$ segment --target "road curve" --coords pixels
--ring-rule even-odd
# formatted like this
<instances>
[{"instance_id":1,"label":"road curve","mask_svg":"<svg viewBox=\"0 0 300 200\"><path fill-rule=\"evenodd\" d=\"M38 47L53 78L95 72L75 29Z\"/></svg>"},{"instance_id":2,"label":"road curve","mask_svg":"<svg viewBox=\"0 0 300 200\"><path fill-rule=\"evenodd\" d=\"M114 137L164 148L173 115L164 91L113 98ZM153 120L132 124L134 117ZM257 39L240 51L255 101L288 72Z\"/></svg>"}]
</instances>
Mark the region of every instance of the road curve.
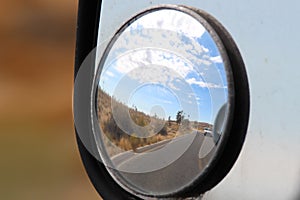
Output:
<instances>
[{"instance_id":1,"label":"road curve","mask_svg":"<svg viewBox=\"0 0 300 200\"><path fill-rule=\"evenodd\" d=\"M173 192L191 183L202 171L214 153L215 148L211 148L214 146L212 137L206 137L202 134L195 132L174 139L168 142L148 146L143 153L126 152L114 157L112 160L117 171L113 172L118 179L124 184L133 188L136 190L143 192L151 191L156 194ZM201 151L203 155L201 157Z\"/></svg>"}]
</instances>

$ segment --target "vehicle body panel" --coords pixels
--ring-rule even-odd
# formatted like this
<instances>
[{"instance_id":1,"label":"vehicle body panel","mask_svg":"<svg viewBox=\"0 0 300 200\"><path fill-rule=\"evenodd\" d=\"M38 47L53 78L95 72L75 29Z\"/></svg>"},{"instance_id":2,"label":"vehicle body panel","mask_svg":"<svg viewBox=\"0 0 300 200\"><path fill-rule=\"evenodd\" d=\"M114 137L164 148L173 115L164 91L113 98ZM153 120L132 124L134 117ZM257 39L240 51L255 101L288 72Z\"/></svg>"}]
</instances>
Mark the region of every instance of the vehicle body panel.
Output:
<instances>
[{"instance_id":1,"label":"vehicle body panel","mask_svg":"<svg viewBox=\"0 0 300 200\"><path fill-rule=\"evenodd\" d=\"M297 60L300 47L300 1L262 1L256 0L248 1L226 0L204 1L188 0L184 1L174 0L147 1L143 0L103 0L102 6L99 30L99 41L104 44L98 50L98 60L105 44L111 38L119 27L133 15L148 7L161 4L182 4L195 7L204 10L212 15L222 23L232 36L236 43L244 60L249 81L251 102L250 107L250 118L247 135L243 149L236 163L230 172L221 183L204 195L203 199L244 199L300 199L300 121L299 117L300 109L300 95L298 91L300 87L300 69Z\"/></svg>"}]
</instances>

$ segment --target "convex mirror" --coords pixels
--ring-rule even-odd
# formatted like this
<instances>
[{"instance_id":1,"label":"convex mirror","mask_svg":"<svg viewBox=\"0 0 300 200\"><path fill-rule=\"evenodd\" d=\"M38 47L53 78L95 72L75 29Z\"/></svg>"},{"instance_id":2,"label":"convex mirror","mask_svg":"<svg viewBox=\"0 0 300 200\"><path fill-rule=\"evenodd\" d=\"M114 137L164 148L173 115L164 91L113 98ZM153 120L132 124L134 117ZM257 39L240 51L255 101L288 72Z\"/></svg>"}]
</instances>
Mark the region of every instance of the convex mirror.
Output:
<instances>
[{"instance_id":1,"label":"convex mirror","mask_svg":"<svg viewBox=\"0 0 300 200\"><path fill-rule=\"evenodd\" d=\"M227 129L231 126L234 101L234 95L232 71L224 45L216 32L206 20L197 13L187 9L177 9L169 7L148 10L136 16L122 26L113 38L103 54L97 71L93 96L95 104L94 135L102 160L113 179L120 184L123 188L131 193L146 196L164 196L178 192L191 185L205 174L213 163L220 146L226 142Z\"/></svg>"}]
</instances>

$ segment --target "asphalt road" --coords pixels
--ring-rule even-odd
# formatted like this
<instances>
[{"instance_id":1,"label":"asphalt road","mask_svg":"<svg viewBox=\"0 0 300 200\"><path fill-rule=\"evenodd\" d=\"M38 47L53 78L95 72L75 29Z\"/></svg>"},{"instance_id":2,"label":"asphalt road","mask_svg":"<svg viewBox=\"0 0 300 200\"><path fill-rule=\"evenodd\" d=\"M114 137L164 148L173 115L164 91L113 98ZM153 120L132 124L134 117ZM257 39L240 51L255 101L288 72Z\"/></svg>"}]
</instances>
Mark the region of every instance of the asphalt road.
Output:
<instances>
[{"instance_id":1,"label":"asphalt road","mask_svg":"<svg viewBox=\"0 0 300 200\"><path fill-rule=\"evenodd\" d=\"M115 166L118 171L117 175L119 180L125 184L142 192L147 193L151 190L151 194L167 193L175 191L191 183L201 173L215 151L213 140L211 137L198 133L195 130L193 133L178 137L170 141L167 141L141 148L138 150L143 153L126 152L114 157L112 160Z\"/></svg>"}]
</instances>

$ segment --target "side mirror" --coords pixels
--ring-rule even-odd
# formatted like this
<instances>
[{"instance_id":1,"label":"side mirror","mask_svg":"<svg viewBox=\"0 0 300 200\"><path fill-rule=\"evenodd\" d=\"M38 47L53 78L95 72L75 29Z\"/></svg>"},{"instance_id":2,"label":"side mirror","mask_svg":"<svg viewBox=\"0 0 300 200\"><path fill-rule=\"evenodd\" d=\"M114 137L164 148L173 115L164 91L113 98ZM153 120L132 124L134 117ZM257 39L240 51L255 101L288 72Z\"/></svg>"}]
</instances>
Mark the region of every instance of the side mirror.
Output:
<instances>
[{"instance_id":1,"label":"side mirror","mask_svg":"<svg viewBox=\"0 0 300 200\"><path fill-rule=\"evenodd\" d=\"M92 4L84 3L85 6L89 5L92 12L87 15L87 10L79 10L79 21L77 53L77 60L75 68L74 101L74 119L79 148L84 163L91 180L102 197L106 199L184 198L189 197L197 197L213 187L224 178L235 162L242 146L246 133L249 115L249 89L244 64L240 54L231 36L217 20L204 11L185 6L171 5L154 6L140 12L123 24L104 48L103 54L97 47L103 45L103 41L97 41L98 35L93 33L97 32L99 20L99 11ZM88 38L81 36L87 33L91 33ZM90 22L88 16L94 16ZM83 55L88 55L83 61ZM92 29L86 25L92 25ZM95 62L99 58L99 63Z\"/></svg>"}]
</instances>

